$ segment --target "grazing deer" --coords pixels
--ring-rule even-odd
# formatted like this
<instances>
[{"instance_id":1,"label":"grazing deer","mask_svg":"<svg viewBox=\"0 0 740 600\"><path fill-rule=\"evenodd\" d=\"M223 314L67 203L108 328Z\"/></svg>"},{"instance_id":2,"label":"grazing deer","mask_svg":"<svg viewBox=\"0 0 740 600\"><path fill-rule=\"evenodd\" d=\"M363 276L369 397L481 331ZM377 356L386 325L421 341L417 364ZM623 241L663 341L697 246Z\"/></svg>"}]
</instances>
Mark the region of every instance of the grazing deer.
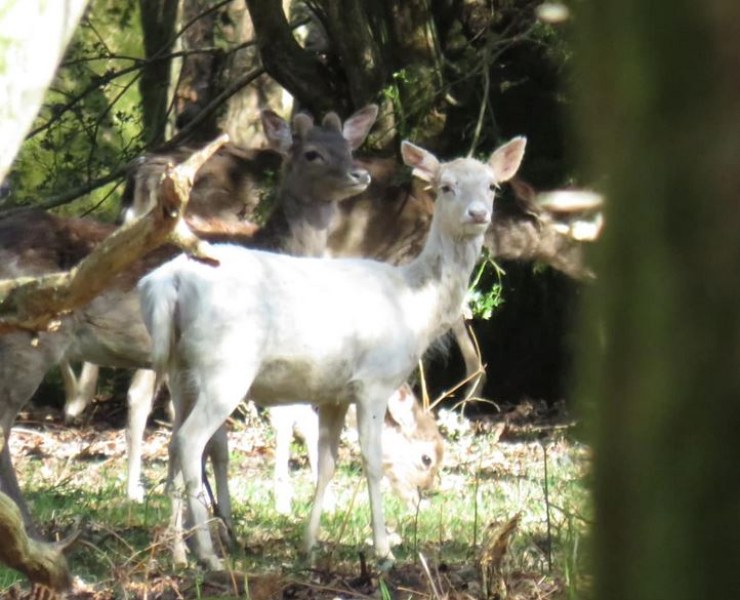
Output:
<instances>
[{"instance_id":1,"label":"grazing deer","mask_svg":"<svg viewBox=\"0 0 740 600\"><path fill-rule=\"evenodd\" d=\"M432 412L423 408L409 385L405 383L390 396L382 430L383 464L383 474L395 494L412 510L416 510L421 500L421 492L433 488L441 466L444 452L444 442ZM294 432L304 441L314 483L318 480L318 458L319 424L318 415L312 406L306 404L271 405L267 411L275 434L274 494L276 512L287 514L291 513L293 492L289 469L290 445ZM356 420L348 414L347 421L350 429L356 429ZM326 500L327 507L333 505L333 501Z\"/></svg>"},{"instance_id":2,"label":"grazing deer","mask_svg":"<svg viewBox=\"0 0 740 600\"><path fill-rule=\"evenodd\" d=\"M418 257L399 267L371 260L296 258L219 244L212 251L219 264L216 268L180 257L149 273L139 284L142 312L153 342L153 361L158 370L167 373L176 411L170 448L169 479L173 502L173 525L181 527L183 491L194 530L193 540L196 557L210 568L221 568L207 525L207 511L203 494L201 460L207 445L222 445L224 422L245 395L262 405L304 401L319 407L318 481L305 539L306 552L316 545L325 489L334 472L340 433L349 404L356 404L361 454L369 492L375 553L383 563L394 560L385 526L379 483L382 475L381 432L389 396L406 380L426 348L460 317L469 279L491 222L495 188L515 175L524 154L525 140L518 137L495 151L486 164L470 158L441 163L431 153L405 141L402 145L403 161L434 188L437 198L427 241ZM179 535L174 559L185 561L185 548ZM227 458L228 452L213 452L214 459Z\"/></svg>"},{"instance_id":3,"label":"grazing deer","mask_svg":"<svg viewBox=\"0 0 740 600\"><path fill-rule=\"evenodd\" d=\"M47 371L62 361L85 361L113 367L150 368L151 341L142 321L137 296L133 288L142 274L171 257L172 249L163 249L148 257L134 269L118 277L115 285L82 309L62 319L59 331L34 335L22 331L0 336L0 422L6 441L0 454L0 486L19 506L28 524L32 522L18 485L7 444L11 426L18 412L33 394ZM254 244L274 250L322 254L336 202L364 190L371 179L366 171L353 165L351 151L362 143L377 114L377 109L373 105L359 111L342 125L338 117L331 112L318 127L307 115L298 115L294 121L294 131L274 113L265 113L265 127L277 150L285 155L284 173L279 202L265 225L254 234L254 227L245 228L236 223L220 231L210 228L207 238ZM111 226L82 219L63 219L38 210L0 221L0 277L41 274L72 267L113 230ZM141 432L130 438L141 440ZM129 482L139 480L134 474Z\"/></svg>"}]
</instances>

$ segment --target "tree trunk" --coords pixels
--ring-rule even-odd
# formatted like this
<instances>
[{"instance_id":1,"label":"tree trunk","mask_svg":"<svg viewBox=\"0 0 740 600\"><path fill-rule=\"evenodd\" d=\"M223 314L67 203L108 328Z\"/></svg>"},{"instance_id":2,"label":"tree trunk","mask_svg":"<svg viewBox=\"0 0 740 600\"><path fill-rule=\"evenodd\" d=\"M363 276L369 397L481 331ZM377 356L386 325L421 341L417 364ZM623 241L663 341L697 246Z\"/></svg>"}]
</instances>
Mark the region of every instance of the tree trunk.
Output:
<instances>
[{"instance_id":1,"label":"tree trunk","mask_svg":"<svg viewBox=\"0 0 740 600\"><path fill-rule=\"evenodd\" d=\"M596 522L594 530L596 588L592 597L636 600L718 598L734 596L740 542L738 458L740 422L740 203L737 196L740 189L740 40L736 28L740 20L740 2L728 1L646 3L641 0L612 0L582 4L577 23L581 34L581 121L594 176L608 175L608 210L599 266L600 280L589 308L591 324L598 320L604 343L597 353L592 345L584 353L581 401L594 403L595 481Z\"/></svg>"},{"instance_id":2,"label":"tree trunk","mask_svg":"<svg viewBox=\"0 0 740 600\"><path fill-rule=\"evenodd\" d=\"M174 105L176 117L176 126L180 128L186 125L222 91L219 79L222 57L218 52L196 52L183 57L179 77L174 95ZM211 4L210 0L184 0L182 10L182 24L190 24L179 39L180 49L186 52L214 48L216 24L221 14L219 10L209 10ZM214 139L218 135L217 114L215 110L193 130L188 139L198 144Z\"/></svg>"},{"instance_id":3,"label":"tree trunk","mask_svg":"<svg viewBox=\"0 0 740 600\"><path fill-rule=\"evenodd\" d=\"M178 0L163 0L159 1L139 0L141 21L146 58L151 62L142 70L139 85L142 101L143 123L146 144L151 147L164 141L168 110L168 96L170 77L171 59L151 60L170 54L173 47L177 16Z\"/></svg>"},{"instance_id":4,"label":"tree trunk","mask_svg":"<svg viewBox=\"0 0 740 600\"><path fill-rule=\"evenodd\" d=\"M2 32L0 36L0 45L3 49L3 57L0 63L0 88L3 92L3 100L0 104L0 153L0 183L3 180L23 140L39 110L46 91L56 71L57 66L87 4L87 0L69 0L65 2L49 2L45 0L25 0L21 2L4 3L2 10Z\"/></svg>"},{"instance_id":5,"label":"tree trunk","mask_svg":"<svg viewBox=\"0 0 740 600\"><path fill-rule=\"evenodd\" d=\"M234 143L245 147L260 148L267 147L267 141L261 126L260 110L269 108L288 118L292 107L292 99L269 75L263 74L250 85L243 88L229 98L225 114L220 122L220 127ZM255 34L251 19L245 3L232 3L229 8L229 20L233 27L223 29L227 39L233 46L254 42ZM225 73L227 80L234 80L242 73L254 71L260 64L259 53L256 43L229 55Z\"/></svg>"},{"instance_id":6,"label":"tree trunk","mask_svg":"<svg viewBox=\"0 0 740 600\"><path fill-rule=\"evenodd\" d=\"M340 113L347 115L350 111L347 95L340 90L342 82L330 69L315 56L303 49L295 39L281 3L275 0L246 0L254 28L262 62L267 72L297 99L311 113L319 115L338 108Z\"/></svg>"}]
</instances>

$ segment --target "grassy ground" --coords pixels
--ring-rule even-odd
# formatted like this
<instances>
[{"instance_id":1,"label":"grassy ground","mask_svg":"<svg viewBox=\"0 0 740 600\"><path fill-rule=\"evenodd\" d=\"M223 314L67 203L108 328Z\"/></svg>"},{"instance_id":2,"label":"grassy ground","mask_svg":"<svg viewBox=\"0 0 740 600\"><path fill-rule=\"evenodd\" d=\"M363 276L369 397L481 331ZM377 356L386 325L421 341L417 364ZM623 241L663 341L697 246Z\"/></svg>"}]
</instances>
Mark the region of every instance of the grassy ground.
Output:
<instances>
[{"instance_id":1,"label":"grassy ground","mask_svg":"<svg viewBox=\"0 0 740 600\"><path fill-rule=\"evenodd\" d=\"M549 410L537 403L523 403L516 409L471 422L448 412L440 416L447 442L445 464L437 490L428 496L418 513L411 513L389 493L386 497L387 522L402 542L395 548L397 567L382 576L373 570L367 495L356 449L343 445L340 470L334 482L338 510L325 516L322 526L322 547L311 569L296 558L312 488L301 448L295 448L296 500L292 516L280 516L273 510L271 489L272 443L269 428L257 418L231 424L231 483L240 545L226 573L206 574L194 568L178 571L172 567L168 545L169 502L164 494L168 429L159 426L148 431L145 449L145 472L149 491L144 505L133 505L124 498L125 443L123 430L94 415L85 426L66 428L58 418L29 414L13 433L11 449L32 509L47 538L62 537L76 527L83 533L67 557L77 582L70 598L295 598L571 598L581 596L588 586L588 570L583 549L591 517L587 489L589 451L573 439L563 410ZM18 596L26 588L17 575L0 567L0 594ZM365 569L362 556L369 556Z\"/></svg>"}]
</instances>

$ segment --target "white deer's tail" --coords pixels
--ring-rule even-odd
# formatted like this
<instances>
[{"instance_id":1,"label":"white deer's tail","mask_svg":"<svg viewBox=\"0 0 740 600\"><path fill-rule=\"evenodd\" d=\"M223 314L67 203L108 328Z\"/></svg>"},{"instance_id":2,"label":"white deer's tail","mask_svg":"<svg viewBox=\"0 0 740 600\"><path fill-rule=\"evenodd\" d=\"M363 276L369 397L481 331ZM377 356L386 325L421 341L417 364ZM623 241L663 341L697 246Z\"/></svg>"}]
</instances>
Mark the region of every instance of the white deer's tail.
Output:
<instances>
[{"instance_id":1,"label":"white deer's tail","mask_svg":"<svg viewBox=\"0 0 740 600\"><path fill-rule=\"evenodd\" d=\"M142 317L152 339L152 350L151 355L153 367L160 380L166 371L174 348L176 325L175 321L178 296L178 279L176 273L165 265L143 278L138 285L141 307Z\"/></svg>"}]
</instances>

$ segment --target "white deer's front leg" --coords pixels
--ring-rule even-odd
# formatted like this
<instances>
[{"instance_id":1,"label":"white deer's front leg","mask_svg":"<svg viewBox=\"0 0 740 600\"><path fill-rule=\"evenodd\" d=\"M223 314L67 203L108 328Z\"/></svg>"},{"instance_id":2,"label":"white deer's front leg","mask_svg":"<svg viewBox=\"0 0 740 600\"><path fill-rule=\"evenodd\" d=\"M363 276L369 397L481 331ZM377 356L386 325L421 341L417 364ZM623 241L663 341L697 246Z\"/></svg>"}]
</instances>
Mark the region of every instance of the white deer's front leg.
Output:
<instances>
[{"instance_id":1,"label":"white deer's front leg","mask_svg":"<svg viewBox=\"0 0 740 600\"><path fill-rule=\"evenodd\" d=\"M364 394L357 402L358 432L364 472L367 480L371 513L373 539L376 555L382 568L387 568L391 566L395 558L391 550L385 524L381 487L381 479L383 475L381 436L388 398L394 389L376 389L371 393Z\"/></svg>"}]
</instances>

